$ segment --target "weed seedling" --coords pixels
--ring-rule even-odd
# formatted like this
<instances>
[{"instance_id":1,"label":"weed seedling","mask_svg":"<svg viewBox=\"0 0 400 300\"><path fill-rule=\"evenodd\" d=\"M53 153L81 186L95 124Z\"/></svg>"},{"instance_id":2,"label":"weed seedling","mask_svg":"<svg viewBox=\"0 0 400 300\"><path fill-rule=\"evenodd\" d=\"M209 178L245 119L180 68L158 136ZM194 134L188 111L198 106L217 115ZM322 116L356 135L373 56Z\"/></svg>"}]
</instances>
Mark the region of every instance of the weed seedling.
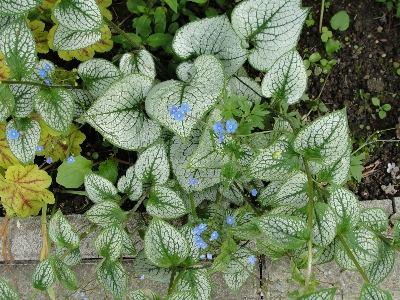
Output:
<instances>
[{"instance_id":1,"label":"weed seedling","mask_svg":"<svg viewBox=\"0 0 400 300\"><path fill-rule=\"evenodd\" d=\"M389 104L383 104L381 107L379 98L375 97L374 96L371 100L373 105L379 107L376 110L376 111L381 119L384 119L386 116L386 112L390 111L391 107L391 105Z\"/></svg>"}]
</instances>

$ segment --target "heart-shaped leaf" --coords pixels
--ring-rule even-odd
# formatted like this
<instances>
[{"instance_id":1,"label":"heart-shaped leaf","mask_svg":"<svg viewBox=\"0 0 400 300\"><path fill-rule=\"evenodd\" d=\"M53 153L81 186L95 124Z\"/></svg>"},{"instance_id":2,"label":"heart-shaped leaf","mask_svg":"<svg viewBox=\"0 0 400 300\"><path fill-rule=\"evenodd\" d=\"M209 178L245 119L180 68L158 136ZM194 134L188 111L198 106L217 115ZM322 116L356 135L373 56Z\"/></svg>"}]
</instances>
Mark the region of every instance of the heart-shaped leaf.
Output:
<instances>
[{"instance_id":1,"label":"heart-shaped leaf","mask_svg":"<svg viewBox=\"0 0 400 300\"><path fill-rule=\"evenodd\" d=\"M31 114L34 108L34 103L32 100L36 95L39 91L39 87L35 86L19 84L10 85L10 89L14 97L15 102L14 113L16 117L26 117Z\"/></svg>"},{"instance_id":2,"label":"heart-shaped leaf","mask_svg":"<svg viewBox=\"0 0 400 300\"><path fill-rule=\"evenodd\" d=\"M110 201L103 201L97 204L96 204L89 209L85 214L86 218L90 221L104 228L116 224L123 223L126 219L129 212L126 212L121 209L117 203Z\"/></svg>"},{"instance_id":3,"label":"heart-shaped leaf","mask_svg":"<svg viewBox=\"0 0 400 300\"><path fill-rule=\"evenodd\" d=\"M69 51L82 49L86 47L94 44L101 40L101 33L100 29L97 29L85 31L72 30L58 23L50 32L51 35L54 29L54 34L52 42L52 50L58 50Z\"/></svg>"},{"instance_id":4,"label":"heart-shaped leaf","mask_svg":"<svg viewBox=\"0 0 400 300\"><path fill-rule=\"evenodd\" d=\"M378 246L379 252L379 256L378 260L365 267L364 270L371 284L377 285L389 275L392 270L394 266L395 260L395 251L390 246L383 242L380 242Z\"/></svg>"},{"instance_id":5,"label":"heart-shaped leaf","mask_svg":"<svg viewBox=\"0 0 400 300\"><path fill-rule=\"evenodd\" d=\"M149 182L158 184L162 184L166 182L169 176L170 171L169 168L169 163L167 159L167 154L165 148L163 144L159 143L147 149L141 154L136 162L135 167L135 173L139 180L145 182Z\"/></svg>"},{"instance_id":6,"label":"heart-shaped leaf","mask_svg":"<svg viewBox=\"0 0 400 300\"><path fill-rule=\"evenodd\" d=\"M308 190L308 182L307 175L300 171L293 176L284 183L282 185L274 196L271 205L276 206L288 205L297 208L301 208L308 204L309 199Z\"/></svg>"},{"instance_id":7,"label":"heart-shaped leaf","mask_svg":"<svg viewBox=\"0 0 400 300\"><path fill-rule=\"evenodd\" d=\"M170 278L172 273L171 270L172 269L162 268L154 265L147 257L145 253L145 251L141 250L135 259L133 263L133 269L136 273L140 275L144 275L146 279L149 279L158 282L169 283Z\"/></svg>"},{"instance_id":8,"label":"heart-shaped leaf","mask_svg":"<svg viewBox=\"0 0 400 300\"><path fill-rule=\"evenodd\" d=\"M379 208L370 208L362 211L360 217L360 221L362 222L373 230L379 232L381 232L387 230L388 226L388 217L383 209Z\"/></svg>"},{"instance_id":9,"label":"heart-shaped leaf","mask_svg":"<svg viewBox=\"0 0 400 300\"><path fill-rule=\"evenodd\" d=\"M67 247L76 248L79 246L79 239L73 228L66 218L63 215L61 211L57 211L50 220L49 225L48 234L52 241L58 246L63 246Z\"/></svg>"},{"instance_id":10,"label":"heart-shaped leaf","mask_svg":"<svg viewBox=\"0 0 400 300\"><path fill-rule=\"evenodd\" d=\"M146 101L146 111L150 117L169 129L186 141L190 135L193 128L209 109L213 107L222 91L224 84L224 73L221 64L218 59L211 55L202 55L195 60L194 65L196 69L196 73L193 78L189 83L173 80L163 82L153 87L147 96ZM180 107L183 103L188 104L190 109L190 117L186 116L183 121L177 121L170 113L170 108L174 105Z\"/></svg>"},{"instance_id":11,"label":"heart-shaped leaf","mask_svg":"<svg viewBox=\"0 0 400 300\"><path fill-rule=\"evenodd\" d=\"M312 237L313 244L314 244L320 247L325 247L329 245L334 239L336 235L336 226L337 224L335 212L333 210L329 205L317 201L314 205L314 209Z\"/></svg>"},{"instance_id":12,"label":"heart-shaped leaf","mask_svg":"<svg viewBox=\"0 0 400 300\"><path fill-rule=\"evenodd\" d=\"M103 288L117 299L121 299L126 291L127 283L127 273L123 265L118 261L113 262L109 260L105 260L100 267L96 272L97 280Z\"/></svg>"},{"instance_id":13,"label":"heart-shaped leaf","mask_svg":"<svg viewBox=\"0 0 400 300\"><path fill-rule=\"evenodd\" d=\"M122 247L123 243L122 236L122 231L119 225L113 225L115 226L110 226L104 229L99 233L94 242L94 247L97 253L102 256L107 258L108 260L113 261L117 260L121 255Z\"/></svg>"},{"instance_id":14,"label":"heart-shaped leaf","mask_svg":"<svg viewBox=\"0 0 400 300\"><path fill-rule=\"evenodd\" d=\"M48 258L43 260L37 264L31 275L31 282L33 287L35 288L43 291L47 289L53 285L56 279L56 276L55 271L53 266L53 262L51 258Z\"/></svg>"},{"instance_id":15,"label":"heart-shaped leaf","mask_svg":"<svg viewBox=\"0 0 400 300\"><path fill-rule=\"evenodd\" d=\"M332 184L341 185L347 182L349 173L350 167L351 147L345 153L342 158L332 165L327 166L317 165L321 168L315 173L317 177L319 182L328 182ZM312 162L316 165L317 163Z\"/></svg>"},{"instance_id":16,"label":"heart-shaped leaf","mask_svg":"<svg viewBox=\"0 0 400 300\"><path fill-rule=\"evenodd\" d=\"M227 85L227 89L229 94L233 94L240 97L241 96L247 96L247 99L253 101L260 99L261 92L261 88L259 84L252 79L248 77L231 77Z\"/></svg>"},{"instance_id":17,"label":"heart-shaped leaf","mask_svg":"<svg viewBox=\"0 0 400 300\"><path fill-rule=\"evenodd\" d=\"M88 194L89 199L96 203L108 200L115 201L120 197L117 197L118 191L110 181L106 179L99 175L93 173L85 175L84 183L85 185L85 189Z\"/></svg>"},{"instance_id":18,"label":"heart-shaped leaf","mask_svg":"<svg viewBox=\"0 0 400 300\"><path fill-rule=\"evenodd\" d=\"M188 224L185 225L178 229L181 232L188 242L189 250L189 255L185 262L192 264L198 261L199 261L200 250L197 245L194 239L194 227Z\"/></svg>"},{"instance_id":19,"label":"heart-shaped leaf","mask_svg":"<svg viewBox=\"0 0 400 300\"><path fill-rule=\"evenodd\" d=\"M153 79L156 77L156 70L153 58L149 52L145 50L139 50L132 53L127 53L122 55L119 66L121 71L125 74L140 73L149 77Z\"/></svg>"},{"instance_id":20,"label":"heart-shaped leaf","mask_svg":"<svg viewBox=\"0 0 400 300\"><path fill-rule=\"evenodd\" d=\"M63 262L59 259L58 258L54 258L54 267L57 277L60 282L66 289L71 290L76 290L78 289L77 278L72 270Z\"/></svg>"},{"instance_id":21,"label":"heart-shaped leaf","mask_svg":"<svg viewBox=\"0 0 400 300\"><path fill-rule=\"evenodd\" d=\"M298 297L297 300L322 300L320 299L327 300L331 300L334 298L337 288L338 287L335 287L333 288L321 290L308 294Z\"/></svg>"},{"instance_id":22,"label":"heart-shaped leaf","mask_svg":"<svg viewBox=\"0 0 400 300\"><path fill-rule=\"evenodd\" d=\"M187 213L187 210L185 204L175 191L165 187L158 185L156 185L151 189L149 199L147 203L146 209L148 214L164 219L174 219L182 216Z\"/></svg>"},{"instance_id":23,"label":"heart-shaped leaf","mask_svg":"<svg viewBox=\"0 0 400 300\"><path fill-rule=\"evenodd\" d=\"M389 292L386 291L365 282L362 288L360 295L359 300L392 300L392 297Z\"/></svg>"},{"instance_id":24,"label":"heart-shaped leaf","mask_svg":"<svg viewBox=\"0 0 400 300\"><path fill-rule=\"evenodd\" d=\"M85 114L88 123L102 134L108 140L113 144L124 149L135 150L146 147L153 143L159 136L161 132L160 126L153 121L147 118L141 107L142 101L146 96L152 85L152 79L146 76L137 73L126 76L112 85L105 91L104 95L97 99Z\"/></svg>"},{"instance_id":25,"label":"heart-shaped leaf","mask_svg":"<svg viewBox=\"0 0 400 300\"><path fill-rule=\"evenodd\" d=\"M142 194L143 188L143 184L135 175L135 167L134 165L130 167L129 167L127 171L126 170L126 175L121 177L120 178L117 184L118 190L123 193L127 194L130 200L134 201L139 199L139 198Z\"/></svg>"},{"instance_id":26,"label":"heart-shaped leaf","mask_svg":"<svg viewBox=\"0 0 400 300\"><path fill-rule=\"evenodd\" d=\"M2 0L0 4L0 14L6 15L21 14L42 4L42 0L21 0L17 1L13 0Z\"/></svg>"},{"instance_id":27,"label":"heart-shaped leaf","mask_svg":"<svg viewBox=\"0 0 400 300\"><path fill-rule=\"evenodd\" d=\"M210 299L211 295L211 280L206 270L191 270L185 272L178 282L177 291L181 291L190 290L192 294L192 299Z\"/></svg>"}]
</instances>

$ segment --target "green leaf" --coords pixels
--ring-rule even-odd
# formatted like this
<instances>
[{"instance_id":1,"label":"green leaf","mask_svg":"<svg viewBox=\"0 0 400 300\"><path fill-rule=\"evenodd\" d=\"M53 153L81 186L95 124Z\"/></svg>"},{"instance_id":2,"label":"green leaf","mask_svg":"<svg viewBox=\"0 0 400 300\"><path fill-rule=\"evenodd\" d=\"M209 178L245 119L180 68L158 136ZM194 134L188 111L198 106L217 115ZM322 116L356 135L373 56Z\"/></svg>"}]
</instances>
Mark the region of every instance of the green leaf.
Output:
<instances>
[{"instance_id":1,"label":"green leaf","mask_svg":"<svg viewBox=\"0 0 400 300\"><path fill-rule=\"evenodd\" d=\"M351 148L349 148L343 156L342 158L332 165L326 166L321 166L321 168L316 174L319 182L328 182L332 184L341 185L347 182L350 166Z\"/></svg>"},{"instance_id":2,"label":"green leaf","mask_svg":"<svg viewBox=\"0 0 400 300\"><path fill-rule=\"evenodd\" d=\"M92 161L88 160L81 156L74 156L75 161L71 164L65 161L58 167L58 171L56 179L57 183L62 185L67 188L78 188L84 183L84 179L85 175L91 172L92 165Z\"/></svg>"},{"instance_id":3,"label":"green leaf","mask_svg":"<svg viewBox=\"0 0 400 300\"><path fill-rule=\"evenodd\" d=\"M264 254L271 258L273 262L279 260L286 254L286 250L278 246L272 244L267 240L259 238L257 238L256 241L257 245L257 249L259 249L260 253Z\"/></svg>"},{"instance_id":4,"label":"green leaf","mask_svg":"<svg viewBox=\"0 0 400 300\"><path fill-rule=\"evenodd\" d=\"M153 79L156 77L156 70L153 58L149 52L145 50L140 50L129 53L123 54L120 60L119 68L125 75L135 73L140 73L149 77Z\"/></svg>"},{"instance_id":5,"label":"green leaf","mask_svg":"<svg viewBox=\"0 0 400 300\"><path fill-rule=\"evenodd\" d=\"M395 251L390 246L383 242L378 243L379 256L378 254L378 260L372 263L364 268L365 273L371 284L377 285L387 277L393 269L395 261Z\"/></svg>"},{"instance_id":6,"label":"green leaf","mask_svg":"<svg viewBox=\"0 0 400 300\"><path fill-rule=\"evenodd\" d=\"M154 32L157 33L164 33L166 28L166 15L167 9L164 7L158 7L155 9L154 16Z\"/></svg>"},{"instance_id":7,"label":"green leaf","mask_svg":"<svg viewBox=\"0 0 400 300\"><path fill-rule=\"evenodd\" d=\"M68 221L59 209L52 217L49 223L48 232L49 236L54 243L58 246L64 247L77 248L79 245L80 240L74 229Z\"/></svg>"},{"instance_id":8,"label":"green leaf","mask_svg":"<svg viewBox=\"0 0 400 300\"><path fill-rule=\"evenodd\" d=\"M345 234L343 234L343 238L352 253L361 267L367 266L377 261L379 252L378 251L378 243L374 236L374 234L367 230L363 228L351 231ZM357 268L347 253L342 243L340 243L337 248L335 255L335 260L339 266L343 268L343 269L354 270Z\"/></svg>"},{"instance_id":9,"label":"green leaf","mask_svg":"<svg viewBox=\"0 0 400 300\"><path fill-rule=\"evenodd\" d=\"M108 61L103 59L91 59L87 61L80 64L77 70L78 74L82 79L85 84L85 86L90 93L95 98L102 96L112 83L116 81L121 78L121 72L118 68Z\"/></svg>"},{"instance_id":10,"label":"green leaf","mask_svg":"<svg viewBox=\"0 0 400 300\"><path fill-rule=\"evenodd\" d=\"M231 234L236 238L240 240L252 240L259 237L262 234L258 227L253 223L249 222L239 226L234 226L227 228L227 231Z\"/></svg>"},{"instance_id":11,"label":"green leaf","mask_svg":"<svg viewBox=\"0 0 400 300\"><path fill-rule=\"evenodd\" d=\"M158 185L154 185L150 191L149 199L146 206L146 210L150 215L158 217L164 219L174 219L182 216L187 213L186 205L176 192L168 188Z\"/></svg>"},{"instance_id":12,"label":"green leaf","mask_svg":"<svg viewBox=\"0 0 400 300\"><path fill-rule=\"evenodd\" d=\"M169 168L169 164L166 151L164 145L159 143L147 149L141 154L136 162L135 167L135 173L139 180L146 182L150 182L154 184L162 184L166 182L169 176L170 172Z\"/></svg>"},{"instance_id":13,"label":"green leaf","mask_svg":"<svg viewBox=\"0 0 400 300\"><path fill-rule=\"evenodd\" d=\"M373 97L371 99L373 105L378 106L380 106L380 102L379 98Z\"/></svg>"},{"instance_id":14,"label":"green leaf","mask_svg":"<svg viewBox=\"0 0 400 300\"><path fill-rule=\"evenodd\" d=\"M123 149L136 150L146 147L153 143L159 136L161 132L160 126L146 116L142 109L142 101L146 96L152 85L152 79L146 76L137 73L126 76L112 85L105 91L104 95L97 99L85 114L88 123L102 134L111 143ZM160 109L160 103L156 106Z\"/></svg>"},{"instance_id":15,"label":"green leaf","mask_svg":"<svg viewBox=\"0 0 400 300\"><path fill-rule=\"evenodd\" d=\"M91 173L85 175L84 181L85 189L88 194L89 199L96 203L109 200L110 201L115 201L119 200L118 191L110 181L102 177L102 176Z\"/></svg>"},{"instance_id":16,"label":"green leaf","mask_svg":"<svg viewBox=\"0 0 400 300\"><path fill-rule=\"evenodd\" d=\"M15 78L19 80L23 77L29 75L33 70L36 64L37 58L36 44L32 33L23 14L23 16L12 22L1 31L0 32L0 39L3 43L0 43L0 50L4 55L5 64L9 67L11 78ZM19 3L16 5L19 7Z\"/></svg>"},{"instance_id":17,"label":"green leaf","mask_svg":"<svg viewBox=\"0 0 400 300\"><path fill-rule=\"evenodd\" d=\"M33 271L31 275L31 280L32 286L36 289L42 290L43 291L47 289L53 285L56 279L55 271L53 266L53 262L51 258L47 258L38 263Z\"/></svg>"},{"instance_id":18,"label":"green leaf","mask_svg":"<svg viewBox=\"0 0 400 300\"><path fill-rule=\"evenodd\" d=\"M282 185L282 183L280 182L271 182L262 190L261 190L259 195L257 199L257 201L261 203L262 206L271 206L275 195L279 190Z\"/></svg>"},{"instance_id":19,"label":"green leaf","mask_svg":"<svg viewBox=\"0 0 400 300\"><path fill-rule=\"evenodd\" d=\"M176 13L177 13L178 3L178 1L176 0L165 0L165 1L172 10Z\"/></svg>"},{"instance_id":20,"label":"green leaf","mask_svg":"<svg viewBox=\"0 0 400 300\"><path fill-rule=\"evenodd\" d=\"M118 163L114 161L110 160L107 160L100 163L98 172L96 173L100 176L108 180L113 184L115 184L118 176Z\"/></svg>"},{"instance_id":21,"label":"green leaf","mask_svg":"<svg viewBox=\"0 0 400 300\"><path fill-rule=\"evenodd\" d=\"M203 54L213 54L219 59L220 59L224 67L227 77L232 76L243 64L247 57L247 51L242 48L240 40L232 28L228 18L225 14L217 17L203 19L198 21L192 22L180 28L176 33L173 40L173 49L176 54L183 59L187 59L194 55L199 56Z\"/></svg>"},{"instance_id":22,"label":"green leaf","mask_svg":"<svg viewBox=\"0 0 400 300\"><path fill-rule=\"evenodd\" d=\"M71 0L67 1L62 1L57 3L54 8L53 11L54 16L58 23L71 30L86 31L96 29L100 29L102 26L102 15L100 10L95 0L87 0L83 1L77 0Z\"/></svg>"},{"instance_id":23,"label":"green leaf","mask_svg":"<svg viewBox=\"0 0 400 300\"><path fill-rule=\"evenodd\" d=\"M140 275L144 275L146 279L148 279L159 282L168 283L169 283L171 275L171 269L163 268L155 266L147 257L144 250L140 251L138 255L135 259L133 263L133 269L136 273Z\"/></svg>"},{"instance_id":24,"label":"green leaf","mask_svg":"<svg viewBox=\"0 0 400 300\"><path fill-rule=\"evenodd\" d=\"M76 50L80 49L85 48L98 42L101 38L101 33L100 29L95 29L90 31L86 31L72 30L60 24L58 24L55 30L53 39L52 44L52 50L62 50L67 51Z\"/></svg>"},{"instance_id":25,"label":"green leaf","mask_svg":"<svg viewBox=\"0 0 400 300\"><path fill-rule=\"evenodd\" d=\"M389 104L384 104L383 106L382 104L382 109L386 111L389 111L391 109L391 105Z\"/></svg>"},{"instance_id":26,"label":"green leaf","mask_svg":"<svg viewBox=\"0 0 400 300\"><path fill-rule=\"evenodd\" d=\"M196 299L211 299L211 284L212 286L211 280L206 270L191 270L183 272L183 275L178 282L177 287L176 286L177 291L184 291L188 290L191 291L191 298Z\"/></svg>"},{"instance_id":27,"label":"green leaf","mask_svg":"<svg viewBox=\"0 0 400 300\"><path fill-rule=\"evenodd\" d=\"M141 195L142 195L143 187L143 182L138 179L137 178L135 174L135 167L134 165L130 167L129 167L127 171L126 170L126 175L121 177L120 178L117 185L119 191L128 195L129 199L133 201L138 200Z\"/></svg>"},{"instance_id":28,"label":"green leaf","mask_svg":"<svg viewBox=\"0 0 400 300\"><path fill-rule=\"evenodd\" d=\"M270 214L259 218L254 218L254 221L258 226L266 238L274 245L288 249L294 249L298 248L302 246L308 241L310 237L310 233L306 223L301 218L292 216L274 215Z\"/></svg>"},{"instance_id":29,"label":"green leaf","mask_svg":"<svg viewBox=\"0 0 400 300\"><path fill-rule=\"evenodd\" d=\"M148 227L144 240L145 246L144 245L145 252L150 261L157 266L162 267L166 267L177 266L187 258L189 251L188 243L183 235L172 226L160 219L154 218Z\"/></svg>"},{"instance_id":30,"label":"green leaf","mask_svg":"<svg viewBox=\"0 0 400 300\"><path fill-rule=\"evenodd\" d=\"M326 43L325 44L325 49L328 55L334 52L337 52L342 46L341 42L333 39L328 39Z\"/></svg>"},{"instance_id":31,"label":"green leaf","mask_svg":"<svg viewBox=\"0 0 400 300\"><path fill-rule=\"evenodd\" d=\"M336 225L337 227L336 215L333 209L328 205L324 203L316 202L314 204L314 213L312 225L313 228L312 233L312 240L314 244L322 248L328 246L334 239L336 235Z\"/></svg>"},{"instance_id":32,"label":"green leaf","mask_svg":"<svg viewBox=\"0 0 400 300\"><path fill-rule=\"evenodd\" d=\"M107 260L116 261L121 255L122 248L123 242L122 235L122 231L118 224L113 226L110 226L104 229L99 233L94 242L94 247L97 253L102 256L107 258Z\"/></svg>"},{"instance_id":33,"label":"green leaf","mask_svg":"<svg viewBox=\"0 0 400 300\"><path fill-rule=\"evenodd\" d=\"M393 228L393 241L394 245L399 246L400 246L400 220L395 220Z\"/></svg>"},{"instance_id":34,"label":"green leaf","mask_svg":"<svg viewBox=\"0 0 400 300\"><path fill-rule=\"evenodd\" d=\"M94 101L94 99L92 95L86 90L80 89L67 89L75 96L74 117L79 119L90 106Z\"/></svg>"},{"instance_id":35,"label":"green leaf","mask_svg":"<svg viewBox=\"0 0 400 300\"><path fill-rule=\"evenodd\" d=\"M35 108L39 113L44 122L52 129L63 134L63 135L67 135L71 126L73 118L74 112L75 97L71 92L63 88L54 88L50 89L41 90L34 98L35 104Z\"/></svg>"},{"instance_id":36,"label":"green leaf","mask_svg":"<svg viewBox=\"0 0 400 300\"><path fill-rule=\"evenodd\" d=\"M332 28L336 30L345 31L349 26L349 17L346 11L340 11L337 13L331 18L330 23Z\"/></svg>"},{"instance_id":37,"label":"green leaf","mask_svg":"<svg viewBox=\"0 0 400 300\"><path fill-rule=\"evenodd\" d=\"M151 290L146 288L141 288L127 293L127 297L131 300L161 300L160 296L158 294Z\"/></svg>"},{"instance_id":38,"label":"green leaf","mask_svg":"<svg viewBox=\"0 0 400 300\"><path fill-rule=\"evenodd\" d=\"M237 78L235 77L231 77L227 85L228 94L231 96L234 95L238 97L245 96L246 96L248 100L253 101L260 99L261 92L261 88L259 84L252 79L248 77L242 77L238 76Z\"/></svg>"},{"instance_id":39,"label":"green leaf","mask_svg":"<svg viewBox=\"0 0 400 300\"><path fill-rule=\"evenodd\" d=\"M362 222L373 230L377 232L381 232L385 231L388 227L388 217L383 209L379 208L370 208L362 211L360 217L360 221Z\"/></svg>"},{"instance_id":40,"label":"green leaf","mask_svg":"<svg viewBox=\"0 0 400 300\"><path fill-rule=\"evenodd\" d=\"M15 104L15 100L13 95L10 89L10 86L6 84L1 84L0 87L0 122L2 122L8 118L10 116L14 109Z\"/></svg>"},{"instance_id":41,"label":"green leaf","mask_svg":"<svg viewBox=\"0 0 400 300\"><path fill-rule=\"evenodd\" d=\"M82 260L82 258L79 247L78 247L74 249L73 249L67 254L63 260L64 263L68 266L76 266L80 264ZM68 249L69 251L69 247L64 247L56 246L56 249L55 253L58 258L61 258Z\"/></svg>"},{"instance_id":42,"label":"green leaf","mask_svg":"<svg viewBox=\"0 0 400 300\"><path fill-rule=\"evenodd\" d=\"M121 249L122 256L126 255L130 256L137 255L137 252L133 241L126 231L127 230L121 230L122 236L122 251Z\"/></svg>"},{"instance_id":43,"label":"green leaf","mask_svg":"<svg viewBox=\"0 0 400 300\"><path fill-rule=\"evenodd\" d=\"M166 300L197 300L193 298L192 297L192 292L190 291L184 291L180 292L174 292L174 293L170 295L163 299Z\"/></svg>"},{"instance_id":44,"label":"green leaf","mask_svg":"<svg viewBox=\"0 0 400 300\"><path fill-rule=\"evenodd\" d=\"M301 7L301 2L297 0L283 1L278 3L272 2L267 3L263 0L253 0L242 2L234 8L231 18L233 29L248 49L251 43L254 46L249 55L249 63L258 70L268 70L279 57L296 46L305 19L306 19L309 10ZM257 11L257 15L253 13Z\"/></svg>"},{"instance_id":45,"label":"green leaf","mask_svg":"<svg viewBox=\"0 0 400 300\"><path fill-rule=\"evenodd\" d=\"M189 248L189 253L188 257L185 262L185 263L192 264L198 261L199 261L200 251L195 241L194 240L194 236L193 231L194 233L194 227L190 225L186 224L187 225L182 226L179 230L185 238L187 240Z\"/></svg>"},{"instance_id":46,"label":"green leaf","mask_svg":"<svg viewBox=\"0 0 400 300\"><path fill-rule=\"evenodd\" d=\"M117 261L115 262L109 260L105 260L96 273L97 280L104 289L116 298L120 299L124 294L126 290L127 284L127 274L125 269L121 263Z\"/></svg>"},{"instance_id":47,"label":"green leaf","mask_svg":"<svg viewBox=\"0 0 400 300\"><path fill-rule=\"evenodd\" d=\"M127 3L127 7L130 12L134 13L139 14L143 12L144 12L147 7L147 4L142 0L128 0Z\"/></svg>"},{"instance_id":48,"label":"green leaf","mask_svg":"<svg viewBox=\"0 0 400 300\"><path fill-rule=\"evenodd\" d=\"M20 299L17 292L15 290L11 285L4 281L5 280L0 279L0 300L18 300Z\"/></svg>"},{"instance_id":49,"label":"green leaf","mask_svg":"<svg viewBox=\"0 0 400 300\"><path fill-rule=\"evenodd\" d=\"M133 20L133 27L136 28L136 34L137 34L143 37L148 37L151 32L152 32L151 23L151 19L146 15L142 15L142 16Z\"/></svg>"},{"instance_id":50,"label":"green leaf","mask_svg":"<svg viewBox=\"0 0 400 300\"><path fill-rule=\"evenodd\" d=\"M392 297L389 292L386 291L365 282L364 283L361 291L359 300L392 300Z\"/></svg>"},{"instance_id":51,"label":"green leaf","mask_svg":"<svg viewBox=\"0 0 400 300\"><path fill-rule=\"evenodd\" d=\"M320 60L321 59L321 55L317 52L314 52L314 53L310 55L309 60L310 62L314 63Z\"/></svg>"},{"instance_id":52,"label":"green leaf","mask_svg":"<svg viewBox=\"0 0 400 300\"><path fill-rule=\"evenodd\" d=\"M96 204L89 209L85 214L86 218L91 222L96 224L104 228L116 224L124 223L129 213L122 210L117 203L110 201L103 201L97 204Z\"/></svg>"},{"instance_id":53,"label":"green leaf","mask_svg":"<svg viewBox=\"0 0 400 300\"><path fill-rule=\"evenodd\" d=\"M77 278L72 270L63 262L59 259L58 258L54 258L54 269L57 277L60 282L66 289L71 290L73 291L78 289L78 285Z\"/></svg>"},{"instance_id":54,"label":"green leaf","mask_svg":"<svg viewBox=\"0 0 400 300\"><path fill-rule=\"evenodd\" d=\"M0 4L0 14L7 15L21 14L38 6L42 4L42 0L20 0L16 2L15 0L2 0Z\"/></svg>"},{"instance_id":55,"label":"green leaf","mask_svg":"<svg viewBox=\"0 0 400 300\"><path fill-rule=\"evenodd\" d=\"M215 105L223 88L225 79L221 64L218 59L210 55L202 55L195 60L194 65L196 69L196 73L190 82L186 83L174 80L165 81L153 87L147 96L146 101L146 111L148 115L159 123L175 133L186 141L197 123L197 119L202 119L206 112ZM180 106L183 102L190 105L190 117L185 117L184 121L177 121L170 115L169 110L172 105Z\"/></svg>"},{"instance_id":56,"label":"green leaf","mask_svg":"<svg viewBox=\"0 0 400 300\"><path fill-rule=\"evenodd\" d=\"M386 112L382 110L380 110L378 114L380 118L380 119L384 119L386 116Z\"/></svg>"},{"instance_id":57,"label":"green leaf","mask_svg":"<svg viewBox=\"0 0 400 300\"><path fill-rule=\"evenodd\" d=\"M327 246L323 249L318 251L316 256L313 260L313 263L315 263L315 265L321 265L329 262L333 260L335 255L336 249L340 242L338 238L335 238L334 241Z\"/></svg>"},{"instance_id":58,"label":"green leaf","mask_svg":"<svg viewBox=\"0 0 400 300\"><path fill-rule=\"evenodd\" d=\"M32 112L34 108L34 102L31 100L35 97L39 90L39 87L36 86L17 84L13 85L10 85L10 89L14 97L15 103L14 109L14 113L16 117L25 117L29 116Z\"/></svg>"},{"instance_id":59,"label":"green leaf","mask_svg":"<svg viewBox=\"0 0 400 300\"><path fill-rule=\"evenodd\" d=\"M289 104L294 104L299 102L307 86L307 79L306 70L304 66L303 60L297 51L289 51L277 59L265 75L263 79L261 87L263 95L266 97L274 97L283 100Z\"/></svg>"},{"instance_id":60,"label":"green leaf","mask_svg":"<svg viewBox=\"0 0 400 300\"><path fill-rule=\"evenodd\" d=\"M172 41L173 37L173 36L169 34L159 33L155 33L151 35L150 35L147 40L146 42L149 46L153 47L157 47L168 44Z\"/></svg>"},{"instance_id":61,"label":"green leaf","mask_svg":"<svg viewBox=\"0 0 400 300\"><path fill-rule=\"evenodd\" d=\"M295 298L298 300L331 300L334 298L337 288L338 287L335 287L333 288L321 290Z\"/></svg>"},{"instance_id":62,"label":"green leaf","mask_svg":"<svg viewBox=\"0 0 400 300\"><path fill-rule=\"evenodd\" d=\"M318 118L300 130L294 141L293 147L295 151L303 155L310 160L325 165L331 165L341 158L347 150L349 146L349 138L346 111L347 110L344 109L334 112L322 117Z\"/></svg>"},{"instance_id":63,"label":"green leaf","mask_svg":"<svg viewBox=\"0 0 400 300\"><path fill-rule=\"evenodd\" d=\"M12 129L15 129L23 133L19 135L18 139L14 140L9 137L8 134L6 135L7 143L12 153L23 165L27 165L33 162L36 154L36 148L39 143L40 138L41 128L39 124L36 120L28 118L23 118L21 119L13 119L8 122L5 130L7 132Z\"/></svg>"}]
</instances>

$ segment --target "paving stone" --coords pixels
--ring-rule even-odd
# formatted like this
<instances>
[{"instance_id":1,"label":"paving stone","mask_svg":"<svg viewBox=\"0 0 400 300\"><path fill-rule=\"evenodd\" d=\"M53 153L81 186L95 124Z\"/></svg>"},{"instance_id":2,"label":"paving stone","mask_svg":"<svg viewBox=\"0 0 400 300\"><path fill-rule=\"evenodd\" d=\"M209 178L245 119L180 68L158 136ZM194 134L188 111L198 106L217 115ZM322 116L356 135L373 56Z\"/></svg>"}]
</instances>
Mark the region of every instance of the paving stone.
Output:
<instances>
[{"instance_id":1,"label":"paving stone","mask_svg":"<svg viewBox=\"0 0 400 300\"><path fill-rule=\"evenodd\" d=\"M374 208L378 207L383 209L386 213L388 217L393 214L393 204L392 200L388 199L384 199L382 200L376 200L360 201L361 208L364 209L370 208Z\"/></svg>"}]
</instances>

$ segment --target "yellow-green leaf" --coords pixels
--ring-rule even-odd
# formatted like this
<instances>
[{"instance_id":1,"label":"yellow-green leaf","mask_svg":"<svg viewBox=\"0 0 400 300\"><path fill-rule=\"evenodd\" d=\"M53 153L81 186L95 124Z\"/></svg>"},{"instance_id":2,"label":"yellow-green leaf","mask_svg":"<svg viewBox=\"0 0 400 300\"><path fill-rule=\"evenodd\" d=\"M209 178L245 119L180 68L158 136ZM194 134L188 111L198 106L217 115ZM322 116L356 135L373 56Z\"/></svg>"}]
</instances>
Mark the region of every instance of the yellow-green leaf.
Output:
<instances>
[{"instance_id":1,"label":"yellow-green leaf","mask_svg":"<svg viewBox=\"0 0 400 300\"><path fill-rule=\"evenodd\" d=\"M6 139L6 135L5 128L8 122L4 121L0 124L0 167L6 169L10 166L19 163L18 159L13 155L9 147Z\"/></svg>"}]
</instances>

